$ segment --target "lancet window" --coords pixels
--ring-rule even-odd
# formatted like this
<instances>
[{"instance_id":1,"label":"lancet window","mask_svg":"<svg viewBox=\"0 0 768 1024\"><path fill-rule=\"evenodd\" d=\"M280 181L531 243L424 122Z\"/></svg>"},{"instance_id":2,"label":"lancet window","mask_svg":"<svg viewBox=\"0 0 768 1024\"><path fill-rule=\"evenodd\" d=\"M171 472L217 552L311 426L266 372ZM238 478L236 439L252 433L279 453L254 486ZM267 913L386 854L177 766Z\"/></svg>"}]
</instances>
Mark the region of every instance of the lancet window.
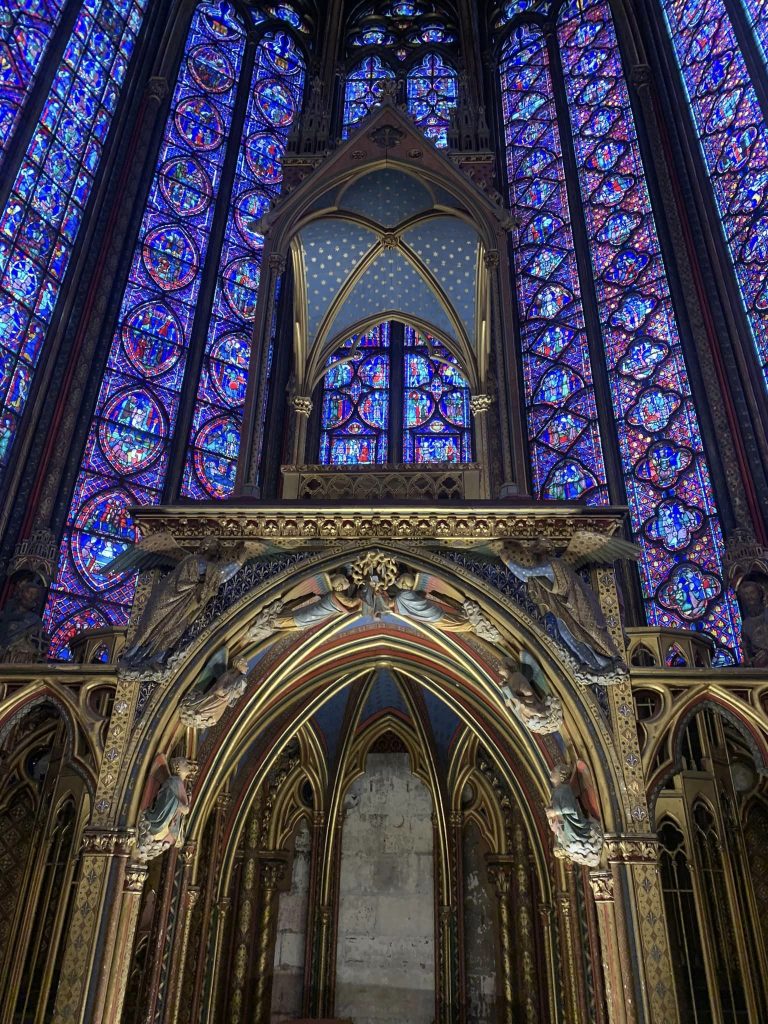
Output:
<instances>
[{"instance_id":1,"label":"lancet window","mask_svg":"<svg viewBox=\"0 0 768 1024\"><path fill-rule=\"evenodd\" d=\"M385 322L365 334L352 337L330 359L323 383L319 461L327 465L403 463L409 464L462 463L471 461L472 453L468 384L456 361L436 339L408 325Z\"/></svg>"},{"instance_id":2,"label":"lancet window","mask_svg":"<svg viewBox=\"0 0 768 1024\"><path fill-rule=\"evenodd\" d=\"M135 580L106 576L103 568L135 538L129 506L159 503L166 488L189 497L225 497L232 489L248 363L250 325L254 315L260 268L262 238L254 225L280 187L281 161L288 129L300 111L305 59L288 26L287 4L275 9L275 15L253 11L262 32L251 69L245 66L247 26L231 4L198 5L192 19L112 345L72 502L46 616L54 653L66 656L68 641L79 629L126 621ZM172 455L188 437L186 459L176 480L167 479ZM216 267L216 284L212 298L203 291L203 280ZM244 108L241 124L235 124L237 108ZM246 103L237 103L241 91L247 90Z\"/></svg>"},{"instance_id":3,"label":"lancet window","mask_svg":"<svg viewBox=\"0 0 768 1024\"><path fill-rule=\"evenodd\" d=\"M629 504L633 532L641 548L640 579L648 619L652 624L706 630L716 640L725 661L739 648L738 612L722 578L723 540L646 182L641 155L609 5L605 0L569 0L561 5L509 4L513 28L502 51L501 76L510 198L521 210L515 266L534 485L538 498L564 497L598 503L609 500L597 420L596 380L603 376L608 387L601 412L602 442L618 448L625 491L610 498ZM556 13L557 35L548 44L531 15ZM565 161L571 161L576 175L566 180ZM514 16L525 12L527 22L517 25Z\"/></svg>"},{"instance_id":4,"label":"lancet window","mask_svg":"<svg viewBox=\"0 0 768 1024\"><path fill-rule=\"evenodd\" d=\"M147 0L86 0L81 6L15 173L6 167L13 180L0 220L0 479L8 462L79 233L144 14ZM52 2L7 7L0 30L5 36L3 79L0 85L0 143L4 157L48 48L62 9Z\"/></svg>"}]
</instances>

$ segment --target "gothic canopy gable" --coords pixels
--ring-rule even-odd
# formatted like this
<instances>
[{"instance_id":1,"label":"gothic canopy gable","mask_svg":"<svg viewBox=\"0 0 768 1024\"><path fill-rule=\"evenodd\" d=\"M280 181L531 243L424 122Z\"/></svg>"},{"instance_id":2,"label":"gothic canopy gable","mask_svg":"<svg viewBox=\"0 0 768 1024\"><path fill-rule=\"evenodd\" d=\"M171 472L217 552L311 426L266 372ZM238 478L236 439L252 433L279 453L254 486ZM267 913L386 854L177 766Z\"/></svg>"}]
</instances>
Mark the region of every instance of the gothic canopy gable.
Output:
<instances>
[{"instance_id":1,"label":"gothic canopy gable","mask_svg":"<svg viewBox=\"0 0 768 1024\"><path fill-rule=\"evenodd\" d=\"M399 317L437 337L462 364L473 389L481 390L486 377L489 312L488 267L503 244L510 215L476 185L446 154L437 150L399 108L386 99L345 143L319 161L289 156L286 161L286 180L300 167L307 175L266 214L261 225L274 252L291 257L294 274L294 341L297 385L309 391L321 376L329 355L349 337L389 318Z\"/></svg>"}]
</instances>

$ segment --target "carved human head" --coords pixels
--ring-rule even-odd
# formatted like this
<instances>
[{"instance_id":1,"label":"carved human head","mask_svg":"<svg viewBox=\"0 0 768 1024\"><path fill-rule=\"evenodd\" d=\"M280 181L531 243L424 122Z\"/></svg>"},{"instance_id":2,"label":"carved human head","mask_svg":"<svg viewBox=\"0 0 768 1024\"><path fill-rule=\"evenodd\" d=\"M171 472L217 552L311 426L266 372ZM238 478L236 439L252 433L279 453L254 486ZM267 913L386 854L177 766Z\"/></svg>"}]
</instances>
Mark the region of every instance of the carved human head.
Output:
<instances>
[{"instance_id":1,"label":"carved human head","mask_svg":"<svg viewBox=\"0 0 768 1024\"><path fill-rule=\"evenodd\" d=\"M761 585L751 580L747 580L740 585L738 589L738 597L743 606L746 613L756 615L762 611L765 605L765 593Z\"/></svg>"},{"instance_id":2,"label":"carved human head","mask_svg":"<svg viewBox=\"0 0 768 1024\"><path fill-rule=\"evenodd\" d=\"M170 764L172 772L184 781L193 774L194 767L186 757L174 757Z\"/></svg>"},{"instance_id":3,"label":"carved human head","mask_svg":"<svg viewBox=\"0 0 768 1024\"><path fill-rule=\"evenodd\" d=\"M570 766L562 762L558 762L551 767L550 772L550 779L554 786L569 782L571 774Z\"/></svg>"},{"instance_id":4,"label":"carved human head","mask_svg":"<svg viewBox=\"0 0 768 1024\"><path fill-rule=\"evenodd\" d=\"M414 590L416 586L416 577L414 573L406 572L399 575L395 581L395 585L402 590Z\"/></svg>"},{"instance_id":5,"label":"carved human head","mask_svg":"<svg viewBox=\"0 0 768 1024\"><path fill-rule=\"evenodd\" d=\"M233 661L233 666L236 670L242 674L247 674L249 670L249 666L248 661L245 657L238 657Z\"/></svg>"},{"instance_id":6,"label":"carved human head","mask_svg":"<svg viewBox=\"0 0 768 1024\"><path fill-rule=\"evenodd\" d=\"M335 592L341 592L347 590L349 586L349 581L346 576L340 573L336 573L329 575L331 590Z\"/></svg>"}]
</instances>

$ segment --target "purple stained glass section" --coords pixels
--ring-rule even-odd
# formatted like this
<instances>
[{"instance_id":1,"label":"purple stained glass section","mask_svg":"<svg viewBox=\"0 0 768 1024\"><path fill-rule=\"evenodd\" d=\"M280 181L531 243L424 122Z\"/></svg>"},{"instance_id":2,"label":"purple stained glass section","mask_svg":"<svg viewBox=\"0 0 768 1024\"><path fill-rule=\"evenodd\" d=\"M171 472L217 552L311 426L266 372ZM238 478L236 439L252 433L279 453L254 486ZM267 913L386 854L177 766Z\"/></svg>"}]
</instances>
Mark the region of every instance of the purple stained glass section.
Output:
<instances>
[{"instance_id":1,"label":"purple stained glass section","mask_svg":"<svg viewBox=\"0 0 768 1024\"><path fill-rule=\"evenodd\" d=\"M60 19L66 0L17 0L0 5L0 168L3 163L26 101Z\"/></svg>"},{"instance_id":2,"label":"purple stained glass section","mask_svg":"<svg viewBox=\"0 0 768 1024\"><path fill-rule=\"evenodd\" d=\"M740 0L747 19L761 48L763 59L768 61L768 0Z\"/></svg>"},{"instance_id":3,"label":"purple stained glass section","mask_svg":"<svg viewBox=\"0 0 768 1024\"><path fill-rule=\"evenodd\" d=\"M442 57L436 53L427 53L421 62L410 70L407 79L407 104L409 113L427 138L432 139L438 148L447 148L451 113L457 102L458 82L457 72L443 61Z\"/></svg>"},{"instance_id":4,"label":"purple stained glass section","mask_svg":"<svg viewBox=\"0 0 768 1024\"><path fill-rule=\"evenodd\" d=\"M38 121L0 217L0 478L8 460L66 272L79 231L144 12L146 0L84 0Z\"/></svg>"},{"instance_id":5,"label":"purple stained glass section","mask_svg":"<svg viewBox=\"0 0 768 1024\"><path fill-rule=\"evenodd\" d=\"M730 251L742 299L766 386L768 382L768 133L750 77L723 0L664 0L664 10L720 217L721 227ZM761 19L763 43L766 37L765 15ZM764 4L752 3L754 14Z\"/></svg>"},{"instance_id":6,"label":"purple stained glass section","mask_svg":"<svg viewBox=\"0 0 768 1024\"><path fill-rule=\"evenodd\" d=\"M382 464L387 462L388 450L390 359L390 324L383 323L364 334L353 336L329 358L327 371L324 377L321 416L320 464L328 465Z\"/></svg>"},{"instance_id":7,"label":"purple stained glass section","mask_svg":"<svg viewBox=\"0 0 768 1024\"><path fill-rule=\"evenodd\" d=\"M351 128L365 117L371 108L380 103L383 93L384 81L396 79L394 71L384 65L378 56L368 56L348 74L345 85L344 108L342 135L344 139L349 137Z\"/></svg>"},{"instance_id":8,"label":"purple stained glass section","mask_svg":"<svg viewBox=\"0 0 768 1024\"><path fill-rule=\"evenodd\" d=\"M514 252L524 380L534 495L539 499L577 501L602 505L609 500L569 210L562 156L545 40L541 28L528 24L515 29L501 56L501 87L510 203L516 212Z\"/></svg>"},{"instance_id":9,"label":"purple stained glass section","mask_svg":"<svg viewBox=\"0 0 768 1024\"><path fill-rule=\"evenodd\" d=\"M159 502L183 383L185 365L208 241L245 42L245 31L233 8L225 1L201 5L195 10L125 292L60 551L58 573L51 592L45 618L54 656L68 657L67 642L90 616L121 624L127 620L136 579L104 575L103 568L135 538L128 507ZM245 293L237 292L238 302L246 302Z\"/></svg>"},{"instance_id":10,"label":"purple stained glass section","mask_svg":"<svg viewBox=\"0 0 768 1024\"><path fill-rule=\"evenodd\" d=\"M702 630L714 637L723 658L735 657L739 648L739 618L735 600L725 585L722 566L723 541L654 221L614 28L607 0L569 0L559 13L558 30L575 149L620 450L634 535L642 547L641 582L649 621L654 625Z\"/></svg>"},{"instance_id":11,"label":"purple stained glass section","mask_svg":"<svg viewBox=\"0 0 768 1024\"><path fill-rule=\"evenodd\" d=\"M259 43L234 182L207 339L182 486L184 497L203 499L227 497L233 491L250 354L250 341L256 307L263 239L256 226L279 192L282 179L281 162L289 130L300 108L305 76L304 58L288 34L279 32L267 34Z\"/></svg>"},{"instance_id":12,"label":"purple stained glass section","mask_svg":"<svg viewBox=\"0 0 768 1024\"><path fill-rule=\"evenodd\" d=\"M403 463L466 463L472 460L471 431L468 382L458 368L455 360L438 341L406 324L404 338Z\"/></svg>"}]
</instances>

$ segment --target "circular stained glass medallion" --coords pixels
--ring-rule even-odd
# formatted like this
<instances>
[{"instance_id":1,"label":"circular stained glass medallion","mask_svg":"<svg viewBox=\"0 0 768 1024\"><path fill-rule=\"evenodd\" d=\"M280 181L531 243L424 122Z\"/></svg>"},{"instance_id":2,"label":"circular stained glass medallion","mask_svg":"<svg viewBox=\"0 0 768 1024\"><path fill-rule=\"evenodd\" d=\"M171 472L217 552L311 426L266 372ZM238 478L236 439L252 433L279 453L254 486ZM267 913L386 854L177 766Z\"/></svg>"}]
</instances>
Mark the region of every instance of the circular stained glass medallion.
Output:
<instances>
[{"instance_id":1,"label":"circular stained glass medallion","mask_svg":"<svg viewBox=\"0 0 768 1024\"><path fill-rule=\"evenodd\" d=\"M302 67L303 63L301 56L295 45L289 36L282 32L266 36L262 42L261 46L266 56L267 61L280 75L293 75Z\"/></svg>"},{"instance_id":2,"label":"circular stained glass medallion","mask_svg":"<svg viewBox=\"0 0 768 1024\"><path fill-rule=\"evenodd\" d=\"M234 261L224 270L224 292L231 309L242 318L249 321L255 316L260 273L260 260L250 257Z\"/></svg>"},{"instance_id":3,"label":"circular stained glass medallion","mask_svg":"<svg viewBox=\"0 0 768 1024\"><path fill-rule=\"evenodd\" d=\"M256 87L256 102L264 118L275 127L283 127L291 123L296 113L296 108L293 95L287 87L279 81L270 79L264 79Z\"/></svg>"},{"instance_id":4,"label":"circular stained glass medallion","mask_svg":"<svg viewBox=\"0 0 768 1024\"><path fill-rule=\"evenodd\" d=\"M209 177L197 161L189 157L182 157L167 161L161 169L159 178L161 191L171 207L180 216L189 216L199 213L207 207L211 198L211 185Z\"/></svg>"},{"instance_id":5,"label":"circular stained glass medallion","mask_svg":"<svg viewBox=\"0 0 768 1024\"><path fill-rule=\"evenodd\" d=\"M192 281L198 269L199 259L196 247L187 233L178 226L169 225L156 228L146 235L142 248L142 257L147 272L157 286L166 291L177 290L186 286Z\"/></svg>"},{"instance_id":6,"label":"circular stained glass medallion","mask_svg":"<svg viewBox=\"0 0 768 1024\"><path fill-rule=\"evenodd\" d=\"M101 591L115 585L117 578L103 574L104 567L136 540L136 532L128 509L136 500L120 489L112 489L93 496L82 505L75 519L71 540L72 557L78 570L94 590Z\"/></svg>"},{"instance_id":7,"label":"circular stained glass medallion","mask_svg":"<svg viewBox=\"0 0 768 1024\"><path fill-rule=\"evenodd\" d=\"M240 233L247 244L255 248L260 248L263 243L263 237L256 229L255 225L270 207L270 200L259 189L242 194L238 199L235 208L235 220Z\"/></svg>"},{"instance_id":8,"label":"circular stained glass medallion","mask_svg":"<svg viewBox=\"0 0 768 1024\"><path fill-rule=\"evenodd\" d=\"M135 307L128 315L122 329L123 348L132 365L141 373L150 378L156 377L168 371L178 361L182 343L182 331L176 318L169 308L159 301L154 301Z\"/></svg>"},{"instance_id":9,"label":"circular stained glass medallion","mask_svg":"<svg viewBox=\"0 0 768 1024\"><path fill-rule=\"evenodd\" d=\"M231 417L218 417L205 425L199 432L195 441L194 461L197 474L205 490L214 497L227 497L234 487L236 464L239 446L239 426Z\"/></svg>"},{"instance_id":10,"label":"circular stained glass medallion","mask_svg":"<svg viewBox=\"0 0 768 1024\"><path fill-rule=\"evenodd\" d=\"M176 109L175 122L180 135L192 148L206 151L215 149L221 144L224 134L224 127L220 114L212 102L201 96L194 96L182 101Z\"/></svg>"},{"instance_id":11,"label":"circular stained glass medallion","mask_svg":"<svg viewBox=\"0 0 768 1024\"><path fill-rule=\"evenodd\" d=\"M144 389L134 389L121 393L109 400L98 428L100 443L105 456L116 471L124 474L135 473L146 468L160 452L166 432L166 426L162 412L156 401Z\"/></svg>"},{"instance_id":12,"label":"circular stained glass medallion","mask_svg":"<svg viewBox=\"0 0 768 1024\"><path fill-rule=\"evenodd\" d=\"M240 406L245 400L250 349L247 339L237 334L230 334L222 337L215 342L210 352L210 374L215 389L221 399L230 406Z\"/></svg>"},{"instance_id":13,"label":"circular stained glass medallion","mask_svg":"<svg viewBox=\"0 0 768 1024\"><path fill-rule=\"evenodd\" d=\"M284 146L272 134L259 133L249 136L246 142L246 159L251 170L257 179L265 184L278 184L282 179L282 160L284 153Z\"/></svg>"},{"instance_id":14,"label":"circular stained glass medallion","mask_svg":"<svg viewBox=\"0 0 768 1024\"><path fill-rule=\"evenodd\" d=\"M205 90L212 93L224 93L231 87L235 79L234 69L227 58L218 47L203 44L194 48L189 55L188 60L190 72L194 80Z\"/></svg>"}]
</instances>

